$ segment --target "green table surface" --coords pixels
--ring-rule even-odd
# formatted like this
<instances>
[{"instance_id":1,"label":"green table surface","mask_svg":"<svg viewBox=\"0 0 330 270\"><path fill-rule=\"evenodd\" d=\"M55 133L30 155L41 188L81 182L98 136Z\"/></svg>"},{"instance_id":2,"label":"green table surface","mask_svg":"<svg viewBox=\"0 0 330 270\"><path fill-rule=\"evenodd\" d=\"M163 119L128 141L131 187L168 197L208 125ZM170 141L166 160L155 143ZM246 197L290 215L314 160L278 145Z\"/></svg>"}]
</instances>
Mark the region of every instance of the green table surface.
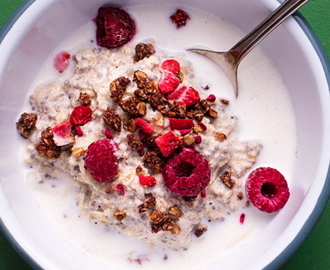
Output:
<instances>
[{"instance_id":1,"label":"green table surface","mask_svg":"<svg viewBox=\"0 0 330 270\"><path fill-rule=\"evenodd\" d=\"M291 258L279 269L281 270L295 269L304 270L321 270L330 269L330 204L329 202L320 219L315 226L304 242ZM300 10L314 31L324 48L329 58L330 56L330 0L312 0L303 6ZM0 270L26 270L31 268L28 264L24 262L2 235L0 233ZM24 0L0 0L0 26L1 28L4 24L23 1Z\"/></svg>"}]
</instances>

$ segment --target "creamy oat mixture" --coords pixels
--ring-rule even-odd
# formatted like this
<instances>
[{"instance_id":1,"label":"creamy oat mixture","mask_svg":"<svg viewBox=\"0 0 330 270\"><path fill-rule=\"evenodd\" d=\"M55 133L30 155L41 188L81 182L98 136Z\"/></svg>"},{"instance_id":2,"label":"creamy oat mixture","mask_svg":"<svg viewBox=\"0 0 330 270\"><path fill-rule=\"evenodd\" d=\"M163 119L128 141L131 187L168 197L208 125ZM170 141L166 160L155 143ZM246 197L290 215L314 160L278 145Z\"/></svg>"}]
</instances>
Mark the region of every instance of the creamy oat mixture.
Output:
<instances>
[{"instance_id":1,"label":"creamy oat mixture","mask_svg":"<svg viewBox=\"0 0 330 270\"><path fill-rule=\"evenodd\" d=\"M134 97L138 86L137 71L146 74L148 81L157 84L161 75L159 66L165 59L175 59L180 63L181 69L180 78L181 84L191 86L198 90L202 101L209 96L206 85L201 87L188 60L182 55L171 55L158 48L152 40L156 53L137 61L132 60L136 53L135 44L126 45L117 50L110 50L102 48L89 48L81 51L74 56L76 63L74 74L62 83L53 82L38 86L30 100L31 107L37 115L36 127L29 137L27 162L38 172L46 182L47 177L72 179L79 187L79 192L75 197L82 212L90 217L91 221L108 226L126 236L138 238L157 246L167 246L177 250L186 249L194 238L207 234L207 221L224 221L227 215L245 206L247 201L243 192L244 182L241 178L255 162L261 148L260 143L253 141L241 142L231 134L238 122L237 117L225 113L229 101L216 97L215 101L208 102L211 109L217 112L216 116L210 117L206 115L195 120L195 135L201 136L201 142L194 144L194 148L208 160L211 170L211 181L203 193L193 197L182 197L174 194L164 186L162 173L146 163L144 157L148 152L134 151L128 141L128 135L134 133L125 126L125 121L129 118L122 108L111 97L110 85L123 76L129 80L123 99ZM86 168L84 160L88 146L95 141L106 138L105 129L111 130L117 149L116 154L119 161L119 170L113 182L102 183L95 181ZM36 147L40 142L43 131L67 121L76 106L89 106L92 111L92 120L81 126L81 133L73 132L71 141L61 147L60 156L54 159L40 153L40 148ZM142 117L154 126L154 134L163 134L170 130L168 116L146 103L146 114ZM123 123L120 131L116 130L103 117L109 107L118 115ZM155 186L144 186L139 183L140 172L156 177L157 182ZM178 130L173 130L190 148L188 135L182 135ZM159 224L157 218L164 219Z\"/></svg>"}]
</instances>

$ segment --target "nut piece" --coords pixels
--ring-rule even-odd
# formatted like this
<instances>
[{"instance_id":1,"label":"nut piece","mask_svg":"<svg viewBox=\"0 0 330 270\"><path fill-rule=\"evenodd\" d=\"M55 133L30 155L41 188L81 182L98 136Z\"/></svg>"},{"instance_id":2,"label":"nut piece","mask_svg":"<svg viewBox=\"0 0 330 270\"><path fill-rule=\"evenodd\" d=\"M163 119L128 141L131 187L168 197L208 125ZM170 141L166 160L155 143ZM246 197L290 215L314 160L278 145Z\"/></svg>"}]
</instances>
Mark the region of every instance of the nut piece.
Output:
<instances>
[{"instance_id":1,"label":"nut piece","mask_svg":"<svg viewBox=\"0 0 330 270\"><path fill-rule=\"evenodd\" d=\"M199 224L195 230L194 233L196 237L199 237L207 231L208 227L205 225Z\"/></svg>"},{"instance_id":2,"label":"nut piece","mask_svg":"<svg viewBox=\"0 0 330 270\"><path fill-rule=\"evenodd\" d=\"M235 184L235 180L231 178L232 173L228 171L225 171L223 175L220 176L220 179L227 187L231 189L233 188Z\"/></svg>"},{"instance_id":3,"label":"nut piece","mask_svg":"<svg viewBox=\"0 0 330 270\"><path fill-rule=\"evenodd\" d=\"M154 121L155 125L160 126L158 127L163 127L164 125L164 119L163 115L157 113L152 119Z\"/></svg>"},{"instance_id":4,"label":"nut piece","mask_svg":"<svg viewBox=\"0 0 330 270\"><path fill-rule=\"evenodd\" d=\"M107 107L107 110L102 114L102 118L103 118L106 124L107 124L114 129L118 131L121 131L121 120L117 113L109 107Z\"/></svg>"},{"instance_id":5,"label":"nut piece","mask_svg":"<svg viewBox=\"0 0 330 270\"><path fill-rule=\"evenodd\" d=\"M140 43L136 45L135 50L135 54L133 58L135 62L137 62L147 57L147 58L151 56L151 55L155 53L155 50L152 44L150 44Z\"/></svg>"},{"instance_id":6,"label":"nut piece","mask_svg":"<svg viewBox=\"0 0 330 270\"><path fill-rule=\"evenodd\" d=\"M121 211L118 211L114 213L113 216L117 218L116 219L119 221L122 221L127 215L125 212Z\"/></svg>"},{"instance_id":7,"label":"nut piece","mask_svg":"<svg viewBox=\"0 0 330 270\"><path fill-rule=\"evenodd\" d=\"M169 208L168 214L176 217L180 217L184 215L184 214L180 209L178 206L172 206L171 208L170 206L170 210Z\"/></svg>"},{"instance_id":8,"label":"nut piece","mask_svg":"<svg viewBox=\"0 0 330 270\"><path fill-rule=\"evenodd\" d=\"M149 215L149 219L154 223L152 224L158 224L162 223L165 217L164 213L158 210L156 210L152 211Z\"/></svg>"},{"instance_id":9,"label":"nut piece","mask_svg":"<svg viewBox=\"0 0 330 270\"><path fill-rule=\"evenodd\" d=\"M139 213L146 212L147 210L155 208L156 204L156 198L153 196L152 196L142 204L138 206Z\"/></svg>"},{"instance_id":10,"label":"nut piece","mask_svg":"<svg viewBox=\"0 0 330 270\"><path fill-rule=\"evenodd\" d=\"M80 157L84 155L87 151L88 150L83 149L85 148L79 147L77 148L73 148L71 154L71 156L76 157Z\"/></svg>"},{"instance_id":11,"label":"nut piece","mask_svg":"<svg viewBox=\"0 0 330 270\"><path fill-rule=\"evenodd\" d=\"M110 89L111 97L112 101L117 102L118 102L122 99L127 87L130 82L131 81L127 78L123 76L121 76L113 81L110 85Z\"/></svg>"},{"instance_id":12,"label":"nut piece","mask_svg":"<svg viewBox=\"0 0 330 270\"><path fill-rule=\"evenodd\" d=\"M42 131L40 140L35 146L35 148L39 155L45 156L48 158L52 159L56 159L60 157L62 150L61 152L61 147L57 146L54 141L53 136L53 132L51 128L52 127L47 127L46 130Z\"/></svg>"},{"instance_id":13,"label":"nut piece","mask_svg":"<svg viewBox=\"0 0 330 270\"><path fill-rule=\"evenodd\" d=\"M90 106L91 104L91 98L89 94L87 93L85 93L81 92L78 100L82 106Z\"/></svg>"},{"instance_id":14,"label":"nut piece","mask_svg":"<svg viewBox=\"0 0 330 270\"><path fill-rule=\"evenodd\" d=\"M22 137L27 138L29 137L36 125L37 118L37 114L33 113L23 113L20 118L16 124L17 129L21 135Z\"/></svg>"},{"instance_id":15,"label":"nut piece","mask_svg":"<svg viewBox=\"0 0 330 270\"><path fill-rule=\"evenodd\" d=\"M140 102L137 97L131 97L120 101L119 104L123 110L131 116L134 117L141 117L145 115L146 115L147 108L145 103L144 102Z\"/></svg>"},{"instance_id":16,"label":"nut piece","mask_svg":"<svg viewBox=\"0 0 330 270\"><path fill-rule=\"evenodd\" d=\"M226 140L227 138L226 134L219 132L215 132L214 137L215 139L222 142Z\"/></svg>"}]
</instances>

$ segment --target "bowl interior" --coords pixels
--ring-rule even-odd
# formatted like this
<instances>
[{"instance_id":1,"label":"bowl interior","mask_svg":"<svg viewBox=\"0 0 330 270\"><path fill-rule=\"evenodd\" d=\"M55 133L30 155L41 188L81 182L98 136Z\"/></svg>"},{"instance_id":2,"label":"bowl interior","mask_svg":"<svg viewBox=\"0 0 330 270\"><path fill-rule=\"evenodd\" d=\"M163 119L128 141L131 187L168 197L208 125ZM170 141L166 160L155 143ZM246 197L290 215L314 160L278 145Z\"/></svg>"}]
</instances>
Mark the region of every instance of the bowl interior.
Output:
<instances>
[{"instance_id":1,"label":"bowl interior","mask_svg":"<svg viewBox=\"0 0 330 270\"><path fill-rule=\"evenodd\" d=\"M94 0L96 1L66 0L37 1L30 5L5 37L0 47L0 54L5 57L0 64L1 120L0 141L7 142L0 145L1 164L0 213L2 221L15 241L42 267L48 269L110 269L103 264L85 256L83 252L74 248L53 228L45 216L39 211L39 207L29 187L25 184L23 172L16 168L23 166L21 138L17 135L14 124L22 110L27 97L27 93L40 68L50 54L59 44L96 15L96 9L110 1ZM287 88L294 108L297 130L297 152L291 192L291 202L276 216L258 236L273 240L263 244L249 242L240 250L230 255L221 261L221 265L231 267L231 269L257 269L265 267L273 260L295 239L315 208L325 185L329 161L330 145L325 139L329 134L329 110L328 85L323 66L315 49L303 30L294 19L290 18L263 41L260 46L278 69ZM234 0L176 1L164 1L177 7L191 6L222 17L246 32L252 29L278 5L275 0L262 1L252 0ZM125 0L110 2L119 6L148 4L152 4L156 1L146 0ZM240 260L234 259L241 254L249 255Z\"/></svg>"}]
</instances>

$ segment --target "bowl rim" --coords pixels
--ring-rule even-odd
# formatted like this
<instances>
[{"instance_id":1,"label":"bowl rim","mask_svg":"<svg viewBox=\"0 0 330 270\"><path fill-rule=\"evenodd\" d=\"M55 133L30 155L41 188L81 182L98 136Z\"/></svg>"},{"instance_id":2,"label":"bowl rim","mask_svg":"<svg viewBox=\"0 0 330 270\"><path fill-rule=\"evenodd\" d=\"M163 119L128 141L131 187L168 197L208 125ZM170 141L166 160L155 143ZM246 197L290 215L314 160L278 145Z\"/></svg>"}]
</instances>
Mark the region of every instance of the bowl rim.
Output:
<instances>
[{"instance_id":1,"label":"bowl rim","mask_svg":"<svg viewBox=\"0 0 330 270\"><path fill-rule=\"evenodd\" d=\"M277 269L287 261L301 245L310 233L322 214L326 206L330 196L330 164L328 164L327 174L322 191L312 212L304 224L291 243L272 261L263 269L269 270L272 269ZM330 90L330 61L320 41L307 21L299 11L297 11L291 16L303 31L307 37L314 49L322 66L328 85L328 93ZM16 239L12 235L0 217L0 231L4 237L14 249L23 259L28 264L34 269L43 269L20 245ZM21 16L36 0L24 0L5 23L0 30L0 44L17 21ZM274 0L278 2L283 2L279 0Z\"/></svg>"}]
</instances>

